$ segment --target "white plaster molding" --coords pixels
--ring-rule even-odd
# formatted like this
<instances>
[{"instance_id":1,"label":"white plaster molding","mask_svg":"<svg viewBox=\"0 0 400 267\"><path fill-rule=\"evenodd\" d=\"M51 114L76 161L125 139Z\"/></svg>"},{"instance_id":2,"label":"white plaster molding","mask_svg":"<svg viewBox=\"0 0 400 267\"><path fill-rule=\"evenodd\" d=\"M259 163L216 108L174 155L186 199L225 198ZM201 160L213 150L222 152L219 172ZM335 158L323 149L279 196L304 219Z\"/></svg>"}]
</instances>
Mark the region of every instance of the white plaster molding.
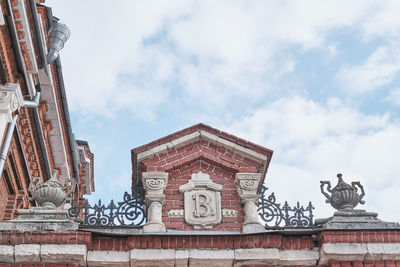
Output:
<instances>
[{"instance_id":1,"label":"white plaster molding","mask_svg":"<svg viewBox=\"0 0 400 267\"><path fill-rule=\"evenodd\" d=\"M177 209L175 210L169 210L168 212L168 216L171 217L183 217L184 215L184 210L182 209Z\"/></svg>"},{"instance_id":2,"label":"white plaster molding","mask_svg":"<svg viewBox=\"0 0 400 267\"><path fill-rule=\"evenodd\" d=\"M188 265L189 255L189 251L187 250L176 250L175 253L175 265L176 267L180 266L185 267L190 266Z\"/></svg>"},{"instance_id":3,"label":"white plaster molding","mask_svg":"<svg viewBox=\"0 0 400 267\"><path fill-rule=\"evenodd\" d=\"M288 265L294 266L295 265L311 266L315 266L319 258L319 254L318 250L280 250L279 253L279 259L278 264L283 266Z\"/></svg>"},{"instance_id":4,"label":"white plaster molding","mask_svg":"<svg viewBox=\"0 0 400 267\"><path fill-rule=\"evenodd\" d=\"M262 248L255 248L253 249L236 249L235 252L235 263L239 263L245 265L254 265L265 264L276 265L278 264L279 256L279 250L275 248L264 249Z\"/></svg>"},{"instance_id":5,"label":"white plaster molding","mask_svg":"<svg viewBox=\"0 0 400 267\"><path fill-rule=\"evenodd\" d=\"M134 249L130 251L130 260L131 266L175 266L175 250L171 249Z\"/></svg>"},{"instance_id":6,"label":"white plaster molding","mask_svg":"<svg viewBox=\"0 0 400 267\"><path fill-rule=\"evenodd\" d=\"M87 258L87 266L94 266L98 267L107 266L129 266L130 258L130 252L128 251L88 251Z\"/></svg>"},{"instance_id":7,"label":"white plaster molding","mask_svg":"<svg viewBox=\"0 0 400 267\"><path fill-rule=\"evenodd\" d=\"M235 150L240 152L254 159L262 161L267 161L268 157L267 156L240 145L235 144L235 143L203 130L200 130L176 139L164 144L158 146L140 153L137 156L137 160L141 161L146 158L150 157L156 154L166 151L171 148L181 146L193 141L194 140L203 138L217 143L226 147L226 148Z\"/></svg>"},{"instance_id":8,"label":"white plaster molding","mask_svg":"<svg viewBox=\"0 0 400 267\"><path fill-rule=\"evenodd\" d=\"M16 111L19 108L23 106L23 97L21 91L20 86L21 85L17 84L8 83L4 85L0 85L0 114L1 116L6 118L6 122L11 122L12 118L12 112Z\"/></svg>"},{"instance_id":9,"label":"white plaster molding","mask_svg":"<svg viewBox=\"0 0 400 267\"><path fill-rule=\"evenodd\" d=\"M266 264L270 265L291 266L297 265L310 266L315 266L319 256L318 250L279 250L275 248L264 249L262 248L255 248L253 249L235 249L235 266L246 265L262 265Z\"/></svg>"},{"instance_id":10,"label":"white plaster molding","mask_svg":"<svg viewBox=\"0 0 400 267\"><path fill-rule=\"evenodd\" d=\"M0 25L5 25L4 15L3 14L2 8L0 5Z\"/></svg>"},{"instance_id":11,"label":"white plaster molding","mask_svg":"<svg viewBox=\"0 0 400 267\"><path fill-rule=\"evenodd\" d=\"M225 217L237 217L238 213L238 211L237 210L229 209L222 209L222 215Z\"/></svg>"},{"instance_id":12,"label":"white plaster molding","mask_svg":"<svg viewBox=\"0 0 400 267\"><path fill-rule=\"evenodd\" d=\"M237 186L238 191L239 195L241 198L249 196L250 197L257 197L256 201L258 201L259 195L258 197L257 191L262 175L261 173L236 173L235 179L235 183Z\"/></svg>"},{"instance_id":13,"label":"white plaster molding","mask_svg":"<svg viewBox=\"0 0 400 267\"><path fill-rule=\"evenodd\" d=\"M201 172L191 174L191 179L186 184L179 186L179 192L182 193L201 187L201 188L208 189L215 191L222 191L223 186L219 184L213 183L209 175L204 173L200 171Z\"/></svg>"},{"instance_id":14,"label":"white plaster molding","mask_svg":"<svg viewBox=\"0 0 400 267\"><path fill-rule=\"evenodd\" d=\"M40 245L38 244L18 244L20 245L15 245L15 262L39 262L41 261L40 254Z\"/></svg>"},{"instance_id":15,"label":"white plaster molding","mask_svg":"<svg viewBox=\"0 0 400 267\"><path fill-rule=\"evenodd\" d=\"M167 185L168 181L168 173L164 172L143 172L142 175L143 187L146 192L146 195L160 195L164 194L164 190Z\"/></svg>"},{"instance_id":16,"label":"white plaster molding","mask_svg":"<svg viewBox=\"0 0 400 267\"><path fill-rule=\"evenodd\" d=\"M87 249L86 245L81 244L71 245L62 245L42 244L40 250L40 255L42 262L46 263L67 262L75 262L82 266L86 266Z\"/></svg>"},{"instance_id":17,"label":"white plaster molding","mask_svg":"<svg viewBox=\"0 0 400 267\"><path fill-rule=\"evenodd\" d=\"M68 158L66 150L66 145L69 140L64 140L64 137L57 99L55 92L52 73L49 68L49 75L46 74L42 68L38 73L39 80L41 89L41 99L46 102L48 111L45 115L45 120L51 122L51 129L49 133L49 138L51 153L53 156L54 163L56 168L60 170L60 181L63 182L67 180L72 178L70 172L71 169L69 165Z\"/></svg>"},{"instance_id":18,"label":"white plaster molding","mask_svg":"<svg viewBox=\"0 0 400 267\"><path fill-rule=\"evenodd\" d=\"M221 193L223 186L212 182L209 175L201 172L191 174L191 178L186 184L179 186L179 192L184 194L184 214L185 222L194 226L195 229L206 228L212 228L212 226L221 222Z\"/></svg>"},{"instance_id":19,"label":"white plaster molding","mask_svg":"<svg viewBox=\"0 0 400 267\"><path fill-rule=\"evenodd\" d=\"M0 262L5 263L13 263L14 261L14 246L8 245L0 245Z\"/></svg>"},{"instance_id":20,"label":"white plaster molding","mask_svg":"<svg viewBox=\"0 0 400 267\"><path fill-rule=\"evenodd\" d=\"M19 108L23 105L23 98L19 84L14 84L8 83L4 85L0 85L0 140L2 140L5 134L5 130L8 123L12 122L12 112L16 111Z\"/></svg>"},{"instance_id":21,"label":"white plaster molding","mask_svg":"<svg viewBox=\"0 0 400 267\"><path fill-rule=\"evenodd\" d=\"M90 195L92 191L91 182L92 173L91 170L91 162L89 158L88 158L86 154L85 147L82 145L78 145L77 143L77 149L79 156L81 164L85 164L84 170L86 175L83 177L82 178L84 179L86 186L85 190L87 191L83 192L88 195Z\"/></svg>"},{"instance_id":22,"label":"white plaster molding","mask_svg":"<svg viewBox=\"0 0 400 267\"><path fill-rule=\"evenodd\" d=\"M232 266L233 262L234 262L235 254L233 250L203 250L191 249L193 250L189 250L189 266L217 266Z\"/></svg>"},{"instance_id":23,"label":"white plaster molding","mask_svg":"<svg viewBox=\"0 0 400 267\"><path fill-rule=\"evenodd\" d=\"M396 243L326 243L321 246L320 253L320 259L319 264L327 264L331 260L353 261L374 260L400 260L400 244Z\"/></svg>"}]
</instances>

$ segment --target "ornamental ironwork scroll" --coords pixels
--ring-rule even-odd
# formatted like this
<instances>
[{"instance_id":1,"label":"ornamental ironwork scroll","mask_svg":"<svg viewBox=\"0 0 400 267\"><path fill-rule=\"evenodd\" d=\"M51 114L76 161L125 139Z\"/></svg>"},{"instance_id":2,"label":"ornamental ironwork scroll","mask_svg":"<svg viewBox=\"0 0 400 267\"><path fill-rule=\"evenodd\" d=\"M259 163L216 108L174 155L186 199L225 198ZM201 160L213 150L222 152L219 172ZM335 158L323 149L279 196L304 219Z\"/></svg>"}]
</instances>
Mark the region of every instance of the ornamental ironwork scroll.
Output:
<instances>
[{"instance_id":1,"label":"ornamental ironwork scroll","mask_svg":"<svg viewBox=\"0 0 400 267\"><path fill-rule=\"evenodd\" d=\"M68 211L70 217L79 217L81 214L83 218L82 227L93 227L142 227L145 223L146 216L144 210L144 196L141 185L133 187L133 193L132 195L127 192L124 193L123 200L116 205L113 200L107 205L102 204L100 199L97 204L92 206L86 201L83 206L72 206Z\"/></svg>"},{"instance_id":2,"label":"ornamental ironwork scroll","mask_svg":"<svg viewBox=\"0 0 400 267\"><path fill-rule=\"evenodd\" d=\"M273 192L267 197L267 192L268 188L263 185L261 185L258 190L260 197L257 211L261 219L265 224L266 227L313 227L313 215L312 211L314 208L310 201L307 207L301 206L299 202L293 207L289 206L288 202L286 200L283 206L276 202L275 194Z\"/></svg>"}]
</instances>

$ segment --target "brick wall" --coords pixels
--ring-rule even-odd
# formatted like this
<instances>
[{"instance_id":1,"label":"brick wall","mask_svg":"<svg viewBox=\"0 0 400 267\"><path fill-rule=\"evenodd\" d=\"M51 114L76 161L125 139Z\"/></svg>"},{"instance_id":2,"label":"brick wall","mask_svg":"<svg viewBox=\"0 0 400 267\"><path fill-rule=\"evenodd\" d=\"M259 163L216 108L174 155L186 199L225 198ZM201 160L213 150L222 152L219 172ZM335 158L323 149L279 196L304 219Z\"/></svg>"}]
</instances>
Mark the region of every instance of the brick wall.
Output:
<instances>
[{"instance_id":1,"label":"brick wall","mask_svg":"<svg viewBox=\"0 0 400 267\"><path fill-rule=\"evenodd\" d=\"M211 163L215 166L229 171L244 172L258 172L262 165L262 163L255 161L221 145L216 145L214 142L206 140L197 140L188 144L175 148L170 149L168 152L164 152L142 161L142 171L150 172L155 171L162 171L171 172L184 166L187 165L200 158L206 162Z\"/></svg>"},{"instance_id":2,"label":"brick wall","mask_svg":"<svg viewBox=\"0 0 400 267\"><path fill-rule=\"evenodd\" d=\"M331 232L327 232L322 232L320 238L321 241L320 244L327 243L400 243L400 231L341 231Z\"/></svg>"},{"instance_id":3,"label":"brick wall","mask_svg":"<svg viewBox=\"0 0 400 267\"><path fill-rule=\"evenodd\" d=\"M165 152L143 160L141 164L141 169L146 172L157 171L164 171L169 173L169 177L168 184L165 191L166 198L163 207L163 222L167 229L182 230L194 230L193 226L189 225L185 222L183 217L168 217L168 210L175 210L184 209L184 195L178 192L179 186L187 183L190 179L192 173L200 171L210 175L211 180L215 183L223 185L223 189L221 193L221 209L237 210L237 217L222 217L221 223L208 230L221 231L240 231L243 223L243 209L238 194L236 185L234 183L236 172L258 172L261 167L261 163L246 157L211 141L205 140L194 140L194 141L179 147L173 148Z\"/></svg>"},{"instance_id":4,"label":"brick wall","mask_svg":"<svg viewBox=\"0 0 400 267\"><path fill-rule=\"evenodd\" d=\"M126 238L112 237L93 237L90 250L113 251L124 251L132 249L205 249L209 250L228 249L272 248L288 250L293 250L314 249L313 239L310 237L290 237L279 235L250 235L246 236L240 235L199 235L177 236L154 236L130 236Z\"/></svg>"},{"instance_id":5,"label":"brick wall","mask_svg":"<svg viewBox=\"0 0 400 267\"><path fill-rule=\"evenodd\" d=\"M178 192L179 186L187 183L190 180L192 172L201 171L210 175L211 180L215 183L223 185L223 189L221 193L221 207L224 209L232 209L238 212L237 217L222 217L221 223L208 230L213 230L240 231L243 221L243 209L240 202L236 187L234 183L234 179L235 173L231 171L226 170L200 159L171 172L169 175L169 179L165 194L165 202L163 206L163 221L167 229L182 230L194 230L193 226L186 224L183 217L168 217L168 211L176 209L184 209L184 195Z\"/></svg>"}]
</instances>

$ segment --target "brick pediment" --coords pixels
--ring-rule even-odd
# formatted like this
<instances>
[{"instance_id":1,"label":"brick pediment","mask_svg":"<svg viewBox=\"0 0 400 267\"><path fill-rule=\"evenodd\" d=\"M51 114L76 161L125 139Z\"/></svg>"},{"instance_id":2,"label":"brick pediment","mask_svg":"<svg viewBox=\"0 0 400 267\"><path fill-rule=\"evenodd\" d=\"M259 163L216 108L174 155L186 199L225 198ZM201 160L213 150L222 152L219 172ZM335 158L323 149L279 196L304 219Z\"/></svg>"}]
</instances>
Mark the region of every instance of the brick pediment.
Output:
<instances>
[{"instance_id":1,"label":"brick pediment","mask_svg":"<svg viewBox=\"0 0 400 267\"><path fill-rule=\"evenodd\" d=\"M222 131L203 124L197 124L132 150L132 160L133 170L132 181L134 185L139 181L141 172L161 171L170 173L185 166L187 166L197 161L202 161L229 171L234 173L239 172L257 172L262 173L262 181L264 180L273 151Z\"/></svg>"}]
</instances>

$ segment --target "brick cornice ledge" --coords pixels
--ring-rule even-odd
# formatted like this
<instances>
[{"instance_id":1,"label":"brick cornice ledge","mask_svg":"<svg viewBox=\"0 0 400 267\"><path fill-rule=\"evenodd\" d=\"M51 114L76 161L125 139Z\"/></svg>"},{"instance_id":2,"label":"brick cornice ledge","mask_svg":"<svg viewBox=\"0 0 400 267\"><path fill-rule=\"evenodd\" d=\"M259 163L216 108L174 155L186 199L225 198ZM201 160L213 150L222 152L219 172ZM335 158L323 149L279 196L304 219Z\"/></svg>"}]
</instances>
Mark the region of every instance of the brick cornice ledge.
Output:
<instances>
[{"instance_id":1,"label":"brick cornice ledge","mask_svg":"<svg viewBox=\"0 0 400 267\"><path fill-rule=\"evenodd\" d=\"M320 252L320 257L319 264L324 265L331 261L336 260L345 261L384 260L400 260L400 243L326 243L321 245Z\"/></svg>"}]
</instances>

